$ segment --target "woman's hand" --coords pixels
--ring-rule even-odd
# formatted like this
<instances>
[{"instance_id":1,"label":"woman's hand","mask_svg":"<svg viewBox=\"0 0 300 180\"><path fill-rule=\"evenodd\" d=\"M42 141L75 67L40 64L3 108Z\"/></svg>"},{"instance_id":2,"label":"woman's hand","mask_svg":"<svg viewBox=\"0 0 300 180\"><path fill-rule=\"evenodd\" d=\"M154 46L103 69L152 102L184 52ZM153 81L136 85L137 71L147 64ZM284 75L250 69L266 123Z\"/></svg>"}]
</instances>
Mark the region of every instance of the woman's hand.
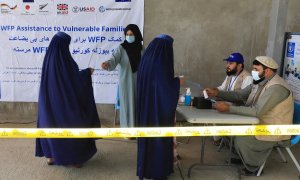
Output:
<instances>
[{"instance_id":1,"label":"woman's hand","mask_svg":"<svg viewBox=\"0 0 300 180\"><path fill-rule=\"evenodd\" d=\"M89 68L92 76L93 73L94 71L94 68Z\"/></svg>"},{"instance_id":2,"label":"woman's hand","mask_svg":"<svg viewBox=\"0 0 300 180\"><path fill-rule=\"evenodd\" d=\"M109 66L108 62L103 62L101 65L102 68L106 70L107 70Z\"/></svg>"}]
</instances>

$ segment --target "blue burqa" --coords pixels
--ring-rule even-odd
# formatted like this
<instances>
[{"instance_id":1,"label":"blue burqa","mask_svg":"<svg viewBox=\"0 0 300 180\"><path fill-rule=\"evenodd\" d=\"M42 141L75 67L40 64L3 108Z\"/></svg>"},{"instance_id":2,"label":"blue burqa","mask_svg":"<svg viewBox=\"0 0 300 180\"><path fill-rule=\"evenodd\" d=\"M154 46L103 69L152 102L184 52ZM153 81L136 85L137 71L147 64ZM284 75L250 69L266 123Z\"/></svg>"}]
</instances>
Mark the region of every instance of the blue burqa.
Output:
<instances>
[{"instance_id":1,"label":"blue burqa","mask_svg":"<svg viewBox=\"0 0 300 180\"><path fill-rule=\"evenodd\" d=\"M100 123L95 104L92 86L91 73L89 69L82 70L80 71L77 64L73 59L69 50L69 45L71 40L70 36L62 32L58 32L51 41L43 62L42 74L40 88L38 104L38 113L37 128L100 128ZM92 157L97 151L94 139L45 139L41 138L36 140L36 156L42 157L53 158L56 165L75 165L84 163Z\"/></svg>"},{"instance_id":2,"label":"blue burqa","mask_svg":"<svg viewBox=\"0 0 300 180\"><path fill-rule=\"evenodd\" d=\"M174 77L173 39L167 35L159 35L148 46L142 58L138 73L137 82L137 125L140 127L170 127L174 126L175 113L179 95L179 79ZM173 137L168 138L138 138L138 152L137 175L141 179L145 178L158 179L166 179L173 171Z\"/></svg>"}]
</instances>

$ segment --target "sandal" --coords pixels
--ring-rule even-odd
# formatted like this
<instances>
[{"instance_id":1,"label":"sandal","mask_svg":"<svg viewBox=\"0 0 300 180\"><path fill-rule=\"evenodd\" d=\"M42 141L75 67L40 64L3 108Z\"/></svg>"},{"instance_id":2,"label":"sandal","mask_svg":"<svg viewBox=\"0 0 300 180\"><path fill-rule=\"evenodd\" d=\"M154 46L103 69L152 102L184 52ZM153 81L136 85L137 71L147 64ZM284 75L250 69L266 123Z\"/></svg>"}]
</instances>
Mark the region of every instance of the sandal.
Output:
<instances>
[{"instance_id":1,"label":"sandal","mask_svg":"<svg viewBox=\"0 0 300 180\"><path fill-rule=\"evenodd\" d=\"M254 172L252 172L248 170L245 168L244 168L240 170L240 174L244 176L257 176L258 170ZM263 173L262 171L261 174Z\"/></svg>"},{"instance_id":2,"label":"sandal","mask_svg":"<svg viewBox=\"0 0 300 180\"><path fill-rule=\"evenodd\" d=\"M74 164L70 166L77 168L82 168L84 166L81 164Z\"/></svg>"},{"instance_id":3,"label":"sandal","mask_svg":"<svg viewBox=\"0 0 300 180\"><path fill-rule=\"evenodd\" d=\"M212 141L212 144L216 146L220 146L221 142L221 138L220 140L214 141Z\"/></svg>"}]
</instances>

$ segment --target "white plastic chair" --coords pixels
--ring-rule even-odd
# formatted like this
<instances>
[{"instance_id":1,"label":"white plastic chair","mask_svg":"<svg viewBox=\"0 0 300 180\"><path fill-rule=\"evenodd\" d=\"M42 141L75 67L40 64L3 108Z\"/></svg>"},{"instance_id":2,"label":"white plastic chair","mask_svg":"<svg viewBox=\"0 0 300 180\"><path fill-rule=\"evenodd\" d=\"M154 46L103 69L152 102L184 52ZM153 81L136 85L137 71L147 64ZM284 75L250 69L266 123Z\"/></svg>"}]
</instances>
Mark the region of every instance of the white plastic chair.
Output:
<instances>
[{"instance_id":1,"label":"white plastic chair","mask_svg":"<svg viewBox=\"0 0 300 180\"><path fill-rule=\"evenodd\" d=\"M297 160L293 154L290 148L298 143L299 143L300 139L300 135L295 135L297 136L293 136L290 140L284 141L281 142L283 143L279 143L278 146L275 147L278 152L280 155L284 163L287 163L287 161L280 149L281 148L285 148L290 157L291 158L299 173L300 175L300 168L299 164ZM300 103L295 102L294 105L294 113L293 120L294 124L300 124ZM261 166L257 174L257 176L260 176L263 169L265 165L266 161L261 165ZM270 152L269 156L271 154Z\"/></svg>"}]
</instances>

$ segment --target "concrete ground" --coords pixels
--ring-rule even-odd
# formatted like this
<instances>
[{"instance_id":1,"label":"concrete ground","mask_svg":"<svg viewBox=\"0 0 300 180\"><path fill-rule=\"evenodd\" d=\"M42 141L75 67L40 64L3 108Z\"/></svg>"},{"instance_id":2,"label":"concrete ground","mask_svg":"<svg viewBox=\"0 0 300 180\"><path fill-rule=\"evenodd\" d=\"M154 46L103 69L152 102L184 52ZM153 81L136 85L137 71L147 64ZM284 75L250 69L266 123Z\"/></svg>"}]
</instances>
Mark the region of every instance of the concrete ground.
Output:
<instances>
[{"instance_id":1,"label":"concrete ground","mask_svg":"<svg viewBox=\"0 0 300 180\"><path fill-rule=\"evenodd\" d=\"M97 154L81 168L77 168L60 166L47 166L45 158L38 158L34 156L35 148L35 139L0 139L0 180L78 180L97 180L101 179L118 180L133 180L137 179L136 172L137 146L135 140L113 139L101 139L96 141L98 150ZM187 177L188 168L194 163L198 162L200 157L200 147L201 137L192 137L188 144L185 138L178 138L179 143L177 150L181 158L179 163L183 178L181 176L178 166L174 166L174 173L167 179L174 180L190 179L195 180L201 179L208 180L214 180L223 179L227 180L236 179L236 171L234 168L224 167L203 168L195 167L192 171L191 178ZM269 180L277 180L298 179L299 174L293 163L284 149L283 151L289 163L282 163L279 155L274 150L267 162L263 174L259 177L242 177L243 180L252 180L256 179ZM217 147L212 144L210 138L207 138L207 143L204 162L223 164L228 156L228 149L224 149L220 152L217 152ZM25 124L1 124L0 120L0 127L35 127L36 122ZM292 150L297 159L300 161L300 147L298 143ZM112 127L110 122L103 122L104 127Z\"/></svg>"}]
</instances>

